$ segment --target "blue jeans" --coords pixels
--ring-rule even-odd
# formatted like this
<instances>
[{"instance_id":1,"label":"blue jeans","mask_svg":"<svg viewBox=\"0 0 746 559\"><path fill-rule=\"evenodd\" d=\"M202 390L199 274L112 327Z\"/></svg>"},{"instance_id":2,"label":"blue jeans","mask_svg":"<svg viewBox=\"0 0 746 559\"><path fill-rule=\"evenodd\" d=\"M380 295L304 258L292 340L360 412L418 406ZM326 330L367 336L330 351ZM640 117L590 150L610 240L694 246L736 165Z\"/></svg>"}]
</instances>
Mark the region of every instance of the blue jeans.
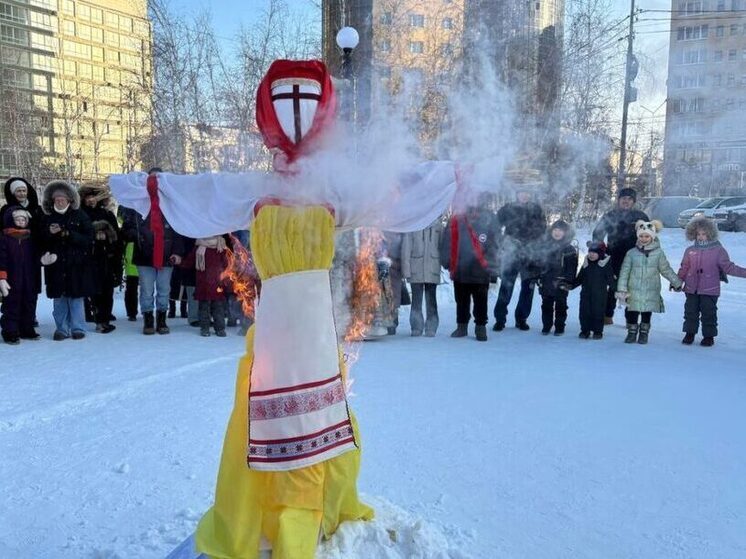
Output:
<instances>
[{"instance_id":1,"label":"blue jeans","mask_svg":"<svg viewBox=\"0 0 746 559\"><path fill-rule=\"evenodd\" d=\"M173 269L170 267L163 267L159 269L148 266L137 266L139 275L140 293L140 309L142 313L154 311L154 302L157 311L168 311L171 278ZM154 290L155 292L155 301L154 298Z\"/></svg>"},{"instance_id":2,"label":"blue jeans","mask_svg":"<svg viewBox=\"0 0 746 559\"><path fill-rule=\"evenodd\" d=\"M494 315L496 324L505 326L509 304L512 297L515 283L520 272L521 280L519 299L515 309L515 316L516 322L526 321L530 314L533 300L535 279L526 276L528 275L526 271L513 267L502 272L498 298L494 308Z\"/></svg>"},{"instance_id":3,"label":"blue jeans","mask_svg":"<svg viewBox=\"0 0 746 559\"><path fill-rule=\"evenodd\" d=\"M55 321L57 331L68 336L73 332L85 332L84 298L78 298L60 297L53 299L53 317Z\"/></svg>"}]
</instances>

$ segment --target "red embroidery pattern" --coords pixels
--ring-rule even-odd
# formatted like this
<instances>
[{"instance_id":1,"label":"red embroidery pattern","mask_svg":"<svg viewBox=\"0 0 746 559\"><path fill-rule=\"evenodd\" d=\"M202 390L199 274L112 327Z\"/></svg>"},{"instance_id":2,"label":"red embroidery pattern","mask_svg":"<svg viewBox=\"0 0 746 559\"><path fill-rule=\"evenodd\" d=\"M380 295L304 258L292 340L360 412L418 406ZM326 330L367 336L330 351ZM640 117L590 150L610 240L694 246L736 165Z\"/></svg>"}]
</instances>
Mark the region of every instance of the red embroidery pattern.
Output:
<instances>
[{"instance_id":1,"label":"red embroidery pattern","mask_svg":"<svg viewBox=\"0 0 746 559\"><path fill-rule=\"evenodd\" d=\"M260 420L266 420L299 415L317 411L341 402L346 398L343 383L339 380L332 384L305 392L285 394L263 399L251 398L249 406L249 419L253 421Z\"/></svg>"},{"instance_id":2,"label":"red embroidery pattern","mask_svg":"<svg viewBox=\"0 0 746 559\"><path fill-rule=\"evenodd\" d=\"M316 455L330 450L336 447L350 443L355 446L352 425L348 420L337 425L318 433L314 433L304 437L266 441L250 440L247 462L279 462L296 460Z\"/></svg>"}]
</instances>

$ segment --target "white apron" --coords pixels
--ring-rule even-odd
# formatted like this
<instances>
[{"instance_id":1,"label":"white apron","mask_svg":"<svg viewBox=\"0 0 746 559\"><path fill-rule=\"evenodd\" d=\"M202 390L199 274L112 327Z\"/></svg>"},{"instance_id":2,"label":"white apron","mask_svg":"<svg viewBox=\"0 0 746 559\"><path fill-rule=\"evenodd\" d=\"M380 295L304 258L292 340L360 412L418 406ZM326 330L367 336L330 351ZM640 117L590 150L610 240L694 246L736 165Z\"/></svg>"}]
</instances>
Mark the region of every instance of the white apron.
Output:
<instances>
[{"instance_id":1,"label":"white apron","mask_svg":"<svg viewBox=\"0 0 746 559\"><path fill-rule=\"evenodd\" d=\"M346 392L340 369L337 336L334 322L329 270L312 270L276 276L262 282L261 295L256 311L254 351L249 398L249 438L247 461L250 468L265 471L280 471L293 470L322 462L356 448L346 397Z\"/></svg>"}]
</instances>

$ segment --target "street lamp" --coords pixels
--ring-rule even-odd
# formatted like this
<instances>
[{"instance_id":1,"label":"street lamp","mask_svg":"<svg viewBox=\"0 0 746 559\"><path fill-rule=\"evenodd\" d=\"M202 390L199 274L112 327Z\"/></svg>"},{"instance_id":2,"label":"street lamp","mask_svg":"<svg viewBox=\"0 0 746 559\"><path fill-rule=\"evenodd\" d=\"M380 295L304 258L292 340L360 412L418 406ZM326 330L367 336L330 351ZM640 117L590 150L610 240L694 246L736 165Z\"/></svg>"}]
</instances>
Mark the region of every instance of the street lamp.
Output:
<instances>
[{"instance_id":1,"label":"street lamp","mask_svg":"<svg viewBox=\"0 0 746 559\"><path fill-rule=\"evenodd\" d=\"M359 34L355 28L347 26L340 29L336 36L336 42L338 46L343 52L341 71L342 77L347 83L347 91L343 98L343 118L349 122L351 119L354 93L353 70L352 62L351 58L352 52L359 44Z\"/></svg>"}]
</instances>

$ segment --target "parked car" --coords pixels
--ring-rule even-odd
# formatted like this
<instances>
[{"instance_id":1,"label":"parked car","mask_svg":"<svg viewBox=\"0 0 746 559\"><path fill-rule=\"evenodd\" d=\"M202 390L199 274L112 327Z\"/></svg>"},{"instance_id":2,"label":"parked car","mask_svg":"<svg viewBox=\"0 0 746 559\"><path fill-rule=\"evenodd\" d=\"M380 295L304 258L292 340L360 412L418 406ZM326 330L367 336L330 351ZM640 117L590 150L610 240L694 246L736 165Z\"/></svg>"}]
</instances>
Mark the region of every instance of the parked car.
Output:
<instances>
[{"instance_id":1,"label":"parked car","mask_svg":"<svg viewBox=\"0 0 746 559\"><path fill-rule=\"evenodd\" d=\"M746 232L746 201L745 203L733 206L718 208L713 215L718 224L718 228L725 231Z\"/></svg>"},{"instance_id":2,"label":"parked car","mask_svg":"<svg viewBox=\"0 0 746 559\"><path fill-rule=\"evenodd\" d=\"M680 227L684 228L693 217L704 216L713 219L718 223L718 219L714 215L717 210L740 205L746 203L746 197L742 196L734 197L714 197L706 200L694 208L685 210L679 214L678 223ZM724 222L723 217L720 222Z\"/></svg>"},{"instance_id":3,"label":"parked car","mask_svg":"<svg viewBox=\"0 0 746 559\"><path fill-rule=\"evenodd\" d=\"M685 210L694 208L701 203L703 199L694 197L684 196L667 196L663 197L654 197L643 199L643 211L652 219L656 219L662 222L665 227L675 227L679 225L678 220L680 213Z\"/></svg>"}]
</instances>

